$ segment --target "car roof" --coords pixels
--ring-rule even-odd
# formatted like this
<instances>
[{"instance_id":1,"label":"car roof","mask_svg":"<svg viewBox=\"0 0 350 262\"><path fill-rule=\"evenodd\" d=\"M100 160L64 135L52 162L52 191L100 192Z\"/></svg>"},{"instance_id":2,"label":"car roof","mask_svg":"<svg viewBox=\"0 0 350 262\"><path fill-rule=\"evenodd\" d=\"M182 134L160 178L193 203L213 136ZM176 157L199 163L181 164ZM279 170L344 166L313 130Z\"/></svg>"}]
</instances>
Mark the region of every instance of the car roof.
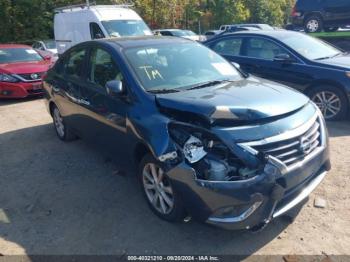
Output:
<instances>
[{"instance_id":1,"label":"car roof","mask_svg":"<svg viewBox=\"0 0 350 262\"><path fill-rule=\"evenodd\" d=\"M31 46L19 44L0 44L0 48L3 49L22 48L31 48Z\"/></svg>"},{"instance_id":2,"label":"car roof","mask_svg":"<svg viewBox=\"0 0 350 262\"><path fill-rule=\"evenodd\" d=\"M284 30L256 30L252 31L244 31L232 32L228 32L225 34L218 35L217 38L221 37L225 37L231 35L255 35L266 36L278 39L283 38L288 36L297 35L295 36L302 34L304 35L304 33L292 31Z\"/></svg>"},{"instance_id":3,"label":"car roof","mask_svg":"<svg viewBox=\"0 0 350 262\"><path fill-rule=\"evenodd\" d=\"M156 31L190 31L186 29L155 29L157 30L153 30Z\"/></svg>"},{"instance_id":4,"label":"car roof","mask_svg":"<svg viewBox=\"0 0 350 262\"><path fill-rule=\"evenodd\" d=\"M173 44L174 43L194 43L194 41L189 39L173 37L169 36L139 36L137 37L125 37L117 38L105 39L97 40L98 43L98 41L116 44L122 48L128 48L144 46L146 47L148 46Z\"/></svg>"}]
</instances>

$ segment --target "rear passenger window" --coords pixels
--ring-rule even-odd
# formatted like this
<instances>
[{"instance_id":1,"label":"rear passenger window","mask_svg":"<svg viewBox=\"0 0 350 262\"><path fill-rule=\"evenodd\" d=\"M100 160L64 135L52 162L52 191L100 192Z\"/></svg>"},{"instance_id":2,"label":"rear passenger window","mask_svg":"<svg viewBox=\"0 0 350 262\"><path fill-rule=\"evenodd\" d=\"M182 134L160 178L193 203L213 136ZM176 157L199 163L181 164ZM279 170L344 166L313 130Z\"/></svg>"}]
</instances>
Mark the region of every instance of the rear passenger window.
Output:
<instances>
[{"instance_id":1,"label":"rear passenger window","mask_svg":"<svg viewBox=\"0 0 350 262\"><path fill-rule=\"evenodd\" d=\"M104 88L107 82L113 80L118 80L122 81L123 79L121 72L112 59L111 55L106 51L102 49L98 48L92 51L90 62L90 67L89 74L88 78L90 82L97 84L98 87L102 87Z\"/></svg>"},{"instance_id":2,"label":"rear passenger window","mask_svg":"<svg viewBox=\"0 0 350 262\"><path fill-rule=\"evenodd\" d=\"M240 55L240 52L242 44L242 39L240 38L232 38L230 39L226 39L218 42L214 45L213 50L222 55L225 55L236 56Z\"/></svg>"},{"instance_id":3,"label":"rear passenger window","mask_svg":"<svg viewBox=\"0 0 350 262\"><path fill-rule=\"evenodd\" d=\"M71 52L67 61L64 68L65 75L75 77L82 77L83 67L84 64L83 64L86 53L86 51L84 48L83 50L79 50Z\"/></svg>"},{"instance_id":4,"label":"rear passenger window","mask_svg":"<svg viewBox=\"0 0 350 262\"><path fill-rule=\"evenodd\" d=\"M246 52L246 56L254 58L264 59L269 60L273 60L277 55L284 54L288 54L288 52L281 47L274 43L268 40L261 38L251 38L247 41Z\"/></svg>"}]
</instances>

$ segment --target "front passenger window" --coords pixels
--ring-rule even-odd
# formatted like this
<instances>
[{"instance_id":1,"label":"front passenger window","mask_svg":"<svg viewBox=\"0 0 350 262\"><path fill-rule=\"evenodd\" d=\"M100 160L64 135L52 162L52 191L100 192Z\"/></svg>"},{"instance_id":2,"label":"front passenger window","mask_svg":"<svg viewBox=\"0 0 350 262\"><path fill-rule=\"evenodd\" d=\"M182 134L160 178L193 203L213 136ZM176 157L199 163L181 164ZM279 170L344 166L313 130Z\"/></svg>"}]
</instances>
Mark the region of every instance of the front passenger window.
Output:
<instances>
[{"instance_id":1,"label":"front passenger window","mask_svg":"<svg viewBox=\"0 0 350 262\"><path fill-rule=\"evenodd\" d=\"M250 38L247 42L246 52L246 56L254 58L269 60L273 60L277 55L286 54L288 54L288 52L278 45L266 39L260 38Z\"/></svg>"},{"instance_id":2,"label":"front passenger window","mask_svg":"<svg viewBox=\"0 0 350 262\"><path fill-rule=\"evenodd\" d=\"M93 50L90 61L90 70L88 78L90 82L97 84L98 87L104 88L107 82L113 80L117 80L122 81L123 79L122 75L119 69L115 64L110 54L106 51L102 49L98 48Z\"/></svg>"}]
</instances>

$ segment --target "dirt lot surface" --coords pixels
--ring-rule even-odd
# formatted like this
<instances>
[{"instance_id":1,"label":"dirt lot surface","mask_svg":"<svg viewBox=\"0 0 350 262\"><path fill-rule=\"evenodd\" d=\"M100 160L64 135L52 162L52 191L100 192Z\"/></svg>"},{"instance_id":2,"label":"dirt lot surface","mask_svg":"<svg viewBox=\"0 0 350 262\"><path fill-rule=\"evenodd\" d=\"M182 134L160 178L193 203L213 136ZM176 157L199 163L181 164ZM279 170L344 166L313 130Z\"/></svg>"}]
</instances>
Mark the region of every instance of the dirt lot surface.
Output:
<instances>
[{"instance_id":1,"label":"dirt lot surface","mask_svg":"<svg viewBox=\"0 0 350 262\"><path fill-rule=\"evenodd\" d=\"M263 231L259 233L225 231L192 221L184 224L170 224L159 219L149 210L141 194L134 175L127 171L125 175L118 173L120 163L116 163L92 146L81 140L70 143L63 143L56 138L51 119L46 110L42 100L0 102L0 253L5 254L181 254L238 254L242 255L261 254L350 254L350 123L329 123L333 168L321 185L317 188L292 224L281 218L275 220ZM316 197L323 197L327 202L326 208L315 208L313 202Z\"/></svg>"}]
</instances>

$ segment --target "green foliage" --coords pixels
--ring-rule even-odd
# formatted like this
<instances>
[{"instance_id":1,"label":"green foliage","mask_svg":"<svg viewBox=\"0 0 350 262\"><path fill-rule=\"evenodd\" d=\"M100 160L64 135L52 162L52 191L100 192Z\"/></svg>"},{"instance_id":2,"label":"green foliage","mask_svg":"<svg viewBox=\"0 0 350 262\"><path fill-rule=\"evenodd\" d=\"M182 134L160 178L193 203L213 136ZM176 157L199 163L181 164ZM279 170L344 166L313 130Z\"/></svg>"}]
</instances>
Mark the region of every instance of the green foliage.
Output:
<instances>
[{"instance_id":1,"label":"green foliage","mask_svg":"<svg viewBox=\"0 0 350 262\"><path fill-rule=\"evenodd\" d=\"M286 23L292 6L295 0L134 0L135 8L138 12L152 28L189 28L198 32L200 30L217 29L222 24L228 24L245 22L266 23L277 26L281 26ZM20 42L37 39L44 39L53 38L53 10L57 7L85 2L85 0L0 0L0 42ZM105 4L120 3L124 1L120 0L98 0L97 4Z\"/></svg>"}]
</instances>

